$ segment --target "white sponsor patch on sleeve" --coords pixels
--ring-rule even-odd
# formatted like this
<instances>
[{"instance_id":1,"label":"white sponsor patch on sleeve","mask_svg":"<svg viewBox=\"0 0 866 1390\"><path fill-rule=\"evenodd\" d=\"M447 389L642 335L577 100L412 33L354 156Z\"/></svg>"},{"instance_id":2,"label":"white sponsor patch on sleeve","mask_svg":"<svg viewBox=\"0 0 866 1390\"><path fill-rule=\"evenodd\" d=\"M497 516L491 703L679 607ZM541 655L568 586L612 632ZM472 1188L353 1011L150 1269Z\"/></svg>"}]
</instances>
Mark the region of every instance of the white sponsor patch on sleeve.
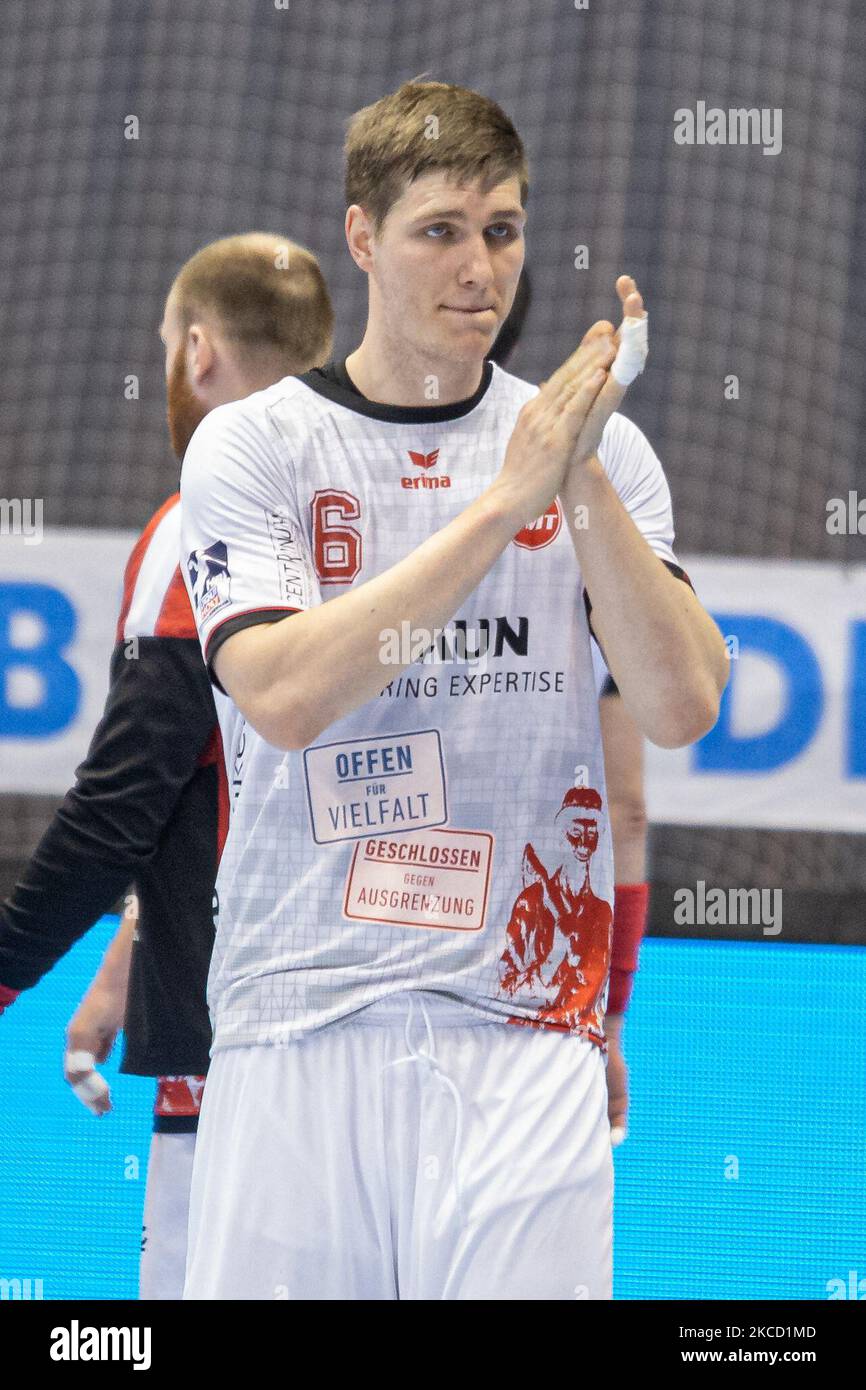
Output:
<instances>
[{"instance_id":1,"label":"white sponsor patch on sleeve","mask_svg":"<svg viewBox=\"0 0 866 1390\"><path fill-rule=\"evenodd\" d=\"M278 570L281 599L305 611L310 607L312 587L310 564L303 536L299 532L298 524L287 509L275 509L265 511L269 537L273 548Z\"/></svg>"}]
</instances>

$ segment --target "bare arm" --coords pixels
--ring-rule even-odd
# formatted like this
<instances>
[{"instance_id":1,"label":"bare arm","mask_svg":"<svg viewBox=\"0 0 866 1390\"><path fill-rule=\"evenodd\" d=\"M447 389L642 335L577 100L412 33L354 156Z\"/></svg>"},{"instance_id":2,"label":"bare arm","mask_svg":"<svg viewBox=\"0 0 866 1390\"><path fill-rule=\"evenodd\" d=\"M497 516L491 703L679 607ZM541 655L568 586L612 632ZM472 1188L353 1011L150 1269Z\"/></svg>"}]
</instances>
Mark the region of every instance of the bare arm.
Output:
<instances>
[{"instance_id":1,"label":"bare arm","mask_svg":"<svg viewBox=\"0 0 866 1390\"><path fill-rule=\"evenodd\" d=\"M626 388L610 374L589 412L560 494L586 590L592 603L592 624L625 704L643 735L662 747L679 747L695 742L715 725L729 669L723 637L688 585L672 575L650 547L621 502L596 453L605 423L623 400ZM645 318L642 298L632 277L620 276L616 285L625 318ZM613 327L604 321L589 331L604 337ZM590 523L580 530L574 523L580 506Z\"/></svg>"},{"instance_id":2,"label":"bare arm","mask_svg":"<svg viewBox=\"0 0 866 1390\"><path fill-rule=\"evenodd\" d=\"M572 467L561 495L584 582L592 603L592 624L626 706L643 734L661 747L679 747L696 741L715 724L729 669L723 637L688 585L676 578L654 554L620 502L597 457ZM576 506L587 506L590 525L577 530L574 520Z\"/></svg>"},{"instance_id":3,"label":"bare arm","mask_svg":"<svg viewBox=\"0 0 866 1390\"><path fill-rule=\"evenodd\" d=\"M304 748L334 722L370 700L412 663L382 663L382 635L408 621L411 632L435 629L448 621L492 567L518 529L544 512L559 489L585 419L615 354L609 343L586 335L580 347L520 412L501 471L495 482L457 517L390 569L327 603L276 623L246 628L228 638L215 656L215 669L220 682L255 729L277 748Z\"/></svg>"},{"instance_id":4,"label":"bare arm","mask_svg":"<svg viewBox=\"0 0 866 1390\"><path fill-rule=\"evenodd\" d=\"M646 877L647 819L644 794L644 739L624 705L620 695L603 695L599 702L599 708L607 794L613 844L615 884L641 884Z\"/></svg>"},{"instance_id":5,"label":"bare arm","mask_svg":"<svg viewBox=\"0 0 866 1390\"><path fill-rule=\"evenodd\" d=\"M129 971L137 918L135 911L128 908L93 980L67 1027L64 1076L83 1103L97 1115L107 1113L111 1108L109 1089L103 1079L95 1072L94 1063L102 1063L108 1059L124 1020L128 988Z\"/></svg>"},{"instance_id":6,"label":"bare arm","mask_svg":"<svg viewBox=\"0 0 866 1390\"><path fill-rule=\"evenodd\" d=\"M137 922L137 912L130 904L121 918L118 929L107 949L99 968L83 1000L99 996L111 1009L113 1018L117 1021L116 1033L122 1027L127 997L130 966Z\"/></svg>"},{"instance_id":7,"label":"bare arm","mask_svg":"<svg viewBox=\"0 0 866 1390\"><path fill-rule=\"evenodd\" d=\"M409 664L384 664L382 657L382 633L409 621L412 633L443 626L482 579L522 524L492 489L395 566L365 583L320 606L275 623L246 628L228 639L217 653L214 664L220 682L262 737L279 747L304 748L332 723L374 697Z\"/></svg>"}]
</instances>

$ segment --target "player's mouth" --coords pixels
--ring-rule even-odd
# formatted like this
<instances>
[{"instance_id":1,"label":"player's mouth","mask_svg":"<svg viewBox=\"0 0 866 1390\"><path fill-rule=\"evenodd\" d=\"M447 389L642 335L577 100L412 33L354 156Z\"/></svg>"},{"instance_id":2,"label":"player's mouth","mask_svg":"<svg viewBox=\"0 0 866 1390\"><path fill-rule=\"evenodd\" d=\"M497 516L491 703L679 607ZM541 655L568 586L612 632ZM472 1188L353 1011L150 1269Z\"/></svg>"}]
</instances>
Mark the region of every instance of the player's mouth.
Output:
<instances>
[{"instance_id":1,"label":"player's mouth","mask_svg":"<svg viewBox=\"0 0 866 1390\"><path fill-rule=\"evenodd\" d=\"M475 317L494 312L493 307L489 305L465 308L458 306L443 305L442 308L449 312L456 313L468 318Z\"/></svg>"}]
</instances>

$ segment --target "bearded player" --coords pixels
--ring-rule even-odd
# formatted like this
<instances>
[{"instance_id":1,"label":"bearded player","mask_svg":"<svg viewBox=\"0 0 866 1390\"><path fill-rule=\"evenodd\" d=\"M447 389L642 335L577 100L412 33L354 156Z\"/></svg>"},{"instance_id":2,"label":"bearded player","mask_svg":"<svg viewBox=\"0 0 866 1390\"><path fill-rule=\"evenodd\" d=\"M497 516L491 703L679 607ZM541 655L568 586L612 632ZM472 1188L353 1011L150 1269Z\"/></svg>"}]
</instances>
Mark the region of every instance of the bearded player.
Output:
<instances>
[{"instance_id":1,"label":"bearded player","mask_svg":"<svg viewBox=\"0 0 866 1390\"><path fill-rule=\"evenodd\" d=\"M58 809L12 897L0 907L0 1010L22 990L33 986L134 881L135 888L104 961L68 1028L64 1071L77 1096L98 1116L112 1108L108 1087L95 1066L107 1059L121 1026L125 1032L121 1072L158 1078L147 1176L139 1292L143 1299L179 1299L183 1290L190 1172L211 1038L204 988L213 940L213 892L218 854L228 817L229 794L212 691L201 657L189 600L178 566L180 515L176 492L149 521L128 562L106 708L74 786ZM253 232L212 242L183 265L167 296L160 333L165 350L168 420L172 447L179 461L196 427L211 409L327 359L334 315L316 258L284 238ZM220 588L219 566L204 567L199 587Z\"/></svg>"},{"instance_id":2,"label":"bearded player","mask_svg":"<svg viewBox=\"0 0 866 1390\"><path fill-rule=\"evenodd\" d=\"M613 878L589 622L628 707L645 736L672 748L698 739L714 724L728 668L721 634L697 601L674 556L669 492L659 462L641 432L616 410L645 356L646 319L640 292L627 276L617 281L624 323L598 322L540 390L484 361L513 300L523 260L527 169L520 139L502 109L473 91L441 83L409 83L353 117L346 142L347 246L369 284L369 317L361 345L346 358L211 413L192 438L182 473L182 543L190 591L207 556L219 557L224 583L199 597L197 626L211 677L227 694L222 739L239 785L218 878L219 915L208 993L215 1034L192 1180L186 1299L605 1299L611 1296L612 1161L600 1012L567 1008L551 1027L540 991L503 991L499 971L529 843L548 876L572 853L556 819L570 785L599 790L591 880L597 930L609 933ZM571 980L590 1002L603 995L610 940L586 947L595 979ZM580 940L568 943L568 964L584 975Z\"/></svg>"}]
</instances>

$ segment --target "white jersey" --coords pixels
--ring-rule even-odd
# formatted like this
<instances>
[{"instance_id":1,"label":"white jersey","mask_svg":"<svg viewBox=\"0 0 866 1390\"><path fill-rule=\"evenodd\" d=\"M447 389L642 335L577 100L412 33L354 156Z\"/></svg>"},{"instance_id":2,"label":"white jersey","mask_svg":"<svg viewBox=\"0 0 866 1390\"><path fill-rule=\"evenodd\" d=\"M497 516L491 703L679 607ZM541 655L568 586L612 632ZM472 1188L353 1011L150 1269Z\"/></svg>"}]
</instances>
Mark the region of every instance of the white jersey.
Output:
<instances>
[{"instance_id":1,"label":"white jersey","mask_svg":"<svg viewBox=\"0 0 866 1390\"><path fill-rule=\"evenodd\" d=\"M611 939L613 876L596 692L581 576L558 500L537 522L521 530L445 628L424 635L402 628L380 634L384 690L299 751L281 751L264 741L229 700L219 700L232 810L218 881L218 925L208 991L216 1051L231 1045L284 1042L310 1033L399 990L424 989L448 995L495 1020L571 1030L604 1048L603 1022ZM476 395L453 406L398 408L369 402L354 389L342 364L285 380L206 416L186 452L181 485L183 561L206 661L238 629L324 604L392 567L464 510L498 476L518 412L538 389L487 363ZM616 491L656 555L675 568L670 496L660 463L639 428L617 413L606 427L598 455ZM351 684L351 669L334 674Z\"/></svg>"}]
</instances>

